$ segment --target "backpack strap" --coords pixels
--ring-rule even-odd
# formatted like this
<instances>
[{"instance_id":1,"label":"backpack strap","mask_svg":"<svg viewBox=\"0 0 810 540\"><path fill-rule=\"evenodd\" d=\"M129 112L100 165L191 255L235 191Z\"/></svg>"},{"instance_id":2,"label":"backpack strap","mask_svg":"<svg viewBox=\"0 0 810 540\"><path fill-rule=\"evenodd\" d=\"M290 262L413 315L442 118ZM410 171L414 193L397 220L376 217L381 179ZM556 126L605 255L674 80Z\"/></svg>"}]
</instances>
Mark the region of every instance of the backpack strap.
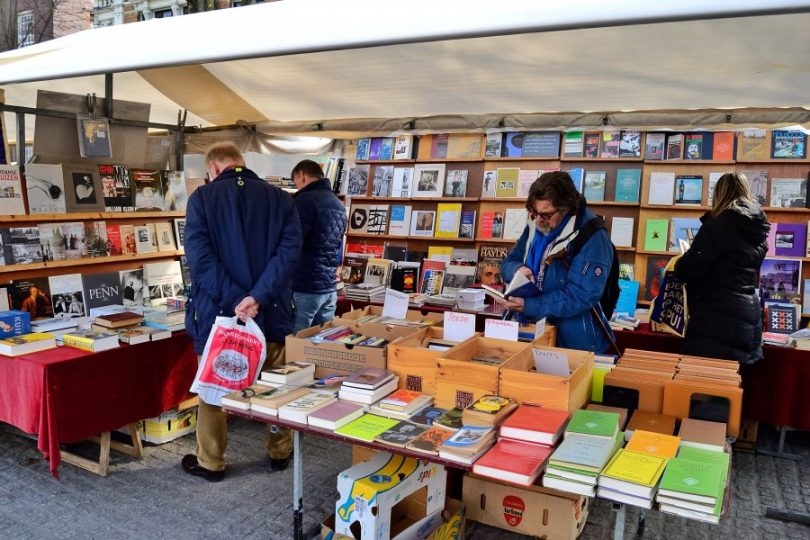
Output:
<instances>
[{"instance_id":1,"label":"backpack strap","mask_svg":"<svg viewBox=\"0 0 810 540\"><path fill-rule=\"evenodd\" d=\"M559 254L566 271L570 268L571 259L579 252L590 237L599 230L606 229L604 219L600 216L596 216L595 218L588 221L580 228L578 233ZM599 301L597 305L590 308L590 312L593 318L611 345L611 352L621 358L622 354L615 339L612 334L606 326L600 314L602 310Z\"/></svg>"}]
</instances>

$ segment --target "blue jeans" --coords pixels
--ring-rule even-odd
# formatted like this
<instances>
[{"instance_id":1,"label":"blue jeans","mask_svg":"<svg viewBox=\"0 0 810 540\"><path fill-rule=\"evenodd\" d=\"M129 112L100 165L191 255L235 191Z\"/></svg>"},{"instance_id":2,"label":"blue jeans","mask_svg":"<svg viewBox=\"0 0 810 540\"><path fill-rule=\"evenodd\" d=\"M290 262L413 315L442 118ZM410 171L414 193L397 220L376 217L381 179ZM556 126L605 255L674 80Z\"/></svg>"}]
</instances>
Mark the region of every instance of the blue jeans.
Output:
<instances>
[{"instance_id":1,"label":"blue jeans","mask_svg":"<svg viewBox=\"0 0 810 540\"><path fill-rule=\"evenodd\" d=\"M295 332L317 325L320 325L333 319L337 304L337 292L333 291L328 293L309 293L293 292L293 298L295 309Z\"/></svg>"}]
</instances>

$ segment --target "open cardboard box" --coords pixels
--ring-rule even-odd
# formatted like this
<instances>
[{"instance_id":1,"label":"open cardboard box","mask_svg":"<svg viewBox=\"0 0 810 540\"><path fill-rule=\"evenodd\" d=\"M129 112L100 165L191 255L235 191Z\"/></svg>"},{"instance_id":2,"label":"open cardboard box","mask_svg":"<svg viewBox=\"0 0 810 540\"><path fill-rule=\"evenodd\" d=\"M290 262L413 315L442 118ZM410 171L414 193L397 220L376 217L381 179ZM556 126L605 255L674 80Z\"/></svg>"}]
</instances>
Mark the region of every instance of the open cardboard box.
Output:
<instances>
[{"instance_id":1,"label":"open cardboard box","mask_svg":"<svg viewBox=\"0 0 810 540\"><path fill-rule=\"evenodd\" d=\"M378 347L353 345L323 340L316 340L312 338L326 329L341 325L347 326L355 333L365 333L365 330L352 323L339 323L334 320L322 325L304 329L293 335L287 335L285 351L286 362L299 361L310 362L316 365L315 377L319 378L332 374L348 374L367 367L386 368L386 346L376 346ZM374 334L367 334L386 339L390 343L401 337L406 336L418 331L410 327L393 327L389 328L377 328Z\"/></svg>"}]
</instances>

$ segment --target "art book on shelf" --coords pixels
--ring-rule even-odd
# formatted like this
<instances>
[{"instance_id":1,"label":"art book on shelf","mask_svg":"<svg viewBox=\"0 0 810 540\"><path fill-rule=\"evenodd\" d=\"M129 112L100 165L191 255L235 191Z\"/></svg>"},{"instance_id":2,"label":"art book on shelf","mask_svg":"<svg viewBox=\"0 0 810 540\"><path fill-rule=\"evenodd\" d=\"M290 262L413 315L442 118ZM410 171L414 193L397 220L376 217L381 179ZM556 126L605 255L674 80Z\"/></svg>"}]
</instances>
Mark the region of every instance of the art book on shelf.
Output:
<instances>
[{"instance_id":1,"label":"art book on shelf","mask_svg":"<svg viewBox=\"0 0 810 540\"><path fill-rule=\"evenodd\" d=\"M484 174L482 182L482 187L481 198L494 198L496 193L497 179L497 170L486 170Z\"/></svg>"},{"instance_id":2,"label":"art book on shelf","mask_svg":"<svg viewBox=\"0 0 810 540\"><path fill-rule=\"evenodd\" d=\"M465 169L452 169L447 171L447 177L445 182L444 197L466 197L467 183L469 171Z\"/></svg>"},{"instance_id":3,"label":"art book on shelf","mask_svg":"<svg viewBox=\"0 0 810 540\"><path fill-rule=\"evenodd\" d=\"M501 132L486 132L485 153L485 158L496 158L501 157L501 151L503 135Z\"/></svg>"},{"instance_id":4,"label":"art book on shelf","mask_svg":"<svg viewBox=\"0 0 810 540\"><path fill-rule=\"evenodd\" d=\"M410 236L433 237L435 224L436 212L435 210L413 210L411 216Z\"/></svg>"},{"instance_id":5,"label":"art book on shelf","mask_svg":"<svg viewBox=\"0 0 810 540\"><path fill-rule=\"evenodd\" d=\"M152 307L159 306L165 306L167 298L180 295L184 288L181 269L179 261L168 261L164 262L159 262L145 263L143 266L144 274L144 278L149 291L149 296Z\"/></svg>"},{"instance_id":6,"label":"art book on shelf","mask_svg":"<svg viewBox=\"0 0 810 540\"><path fill-rule=\"evenodd\" d=\"M735 133L730 131L724 132L714 132L712 139L712 152L711 159L715 161L729 161L733 160L734 139Z\"/></svg>"},{"instance_id":7,"label":"art book on shelf","mask_svg":"<svg viewBox=\"0 0 810 540\"><path fill-rule=\"evenodd\" d=\"M583 193L587 201L592 202L604 201L605 197L606 171L590 170L585 172L584 183L584 191Z\"/></svg>"},{"instance_id":8,"label":"art book on shelf","mask_svg":"<svg viewBox=\"0 0 810 540\"><path fill-rule=\"evenodd\" d=\"M53 305L53 316L74 318L83 317L86 315L85 305L83 300L84 296L84 290L82 276L79 272L78 273L49 276L48 281L50 286L51 298Z\"/></svg>"},{"instance_id":9,"label":"art book on shelf","mask_svg":"<svg viewBox=\"0 0 810 540\"><path fill-rule=\"evenodd\" d=\"M559 158L560 153L561 133L557 131L544 131L540 132L528 132L524 133L523 137L521 157L532 158L532 157L551 158Z\"/></svg>"},{"instance_id":10,"label":"art book on shelf","mask_svg":"<svg viewBox=\"0 0 810 540\"><path fill-rule=\"evenodd\" d=\"M394 160L411 159L413 154L414 140L414 136L407 134L397 135L394 142L393 157Z\"/></svg>"},{"instance_id":11,"label":"art book on shelf","mask_svg":"<svg viewBox=\"0 0 810 540\"><path fill-rule=\"evenodd\" d=\"M123 165L105 164L98 164L98 170L104 194L104 199L105 211L112 212L129 212L134 211L132 191L131 192L129 173L127 166Z\"/></svg>"},{"instance_id":12,"label":"art book on shelf","mask_svg":"<svg viewBox=\"0 0 810 540\"><path fill-rule=\"evenodd\" d=\"M678 175L675 179L675 204L689 204L700 205L702 201L703 183L703 177L698 175Z\"/></svg>"},{"instance_id":13,"label":"art book on shelf","mask_svg":"<svg viewBox=\"0 0 810 540\"><path fill-rule=\"evenodd\" d=\"M576 130L574 131L565 131L563 138L563 157L583 157L583 150L584 132L580 130Z\"/></svg>"},{"instance_id":14,"label":"art book on shelf","mask_svg":"<svg viewBox=\"0 0 810 540\"><path fill-rule=\"evenodd\" d=\"M669 220L665 219L647 219L645 223L644 251L667 251L667 244Z\"/></svg>"},{"instance_id":15,"label":"art book on shelf","mask_svg":"<svg viewBox=\"0 0 810 540\"><path fill-rule=\"evenodd\" d=\"M414 167L394 167L391 193L391 197L396 197L409 198L411 195L411 190L413 185L414 171Z\"/></svg>"},{"instance_id":16,"label":"art book on shelf","mask_svg":"<svg viewBox=\"0 0 810 540\"><path fill-rule=\"evenodd\" d=\"M613 128L606 128L602 133L600 152L600 157L604 159L611 158L616 158L620 157L620 141L621 137L620 130Z\"/></svg>"},{"instance_id":17,"label":"art book on shelf","mask_svg":"<svg viewBox=\"0 0 810 540\"><path fill-rule=\"evenodd\" d=\"M25 180L29 214L62 214L67 212L65 192L65 185L62 166L53 164L25 163Z\"/></svg>"},{"instance_id":18,"label":"art book on shelf","mask_svg":"<svg viewBox=\"0 0 810 540\"><path fill-rule=\"evenodd\" d=\"M521 157L524 133L522 132L508 132L503 134L503 140L501 152L501 157L508 157L512 158L517 157Z\"/></svg>"},{"instance_id":19,"label":"art book on shelf","mask_svg":"<svg viewBox=\"0 0 810 540\"><path fill-rule=\"evenodd\" d=\"M583 153L585 158L598 158L601 142L601 132L585 132L583 145L584 145Z\"/></svg>"},{"instance_id":20,"label":"art book on shelf","mask_svg":"<svg viewBox=\"0 0 810 540\"><path fill-rule=\"evenodd\" d=\"M475 237L476 210L462 210L460 218L459 233L457 237L471 239Z\"/></svg>"},{"instance_id":21,"label":"art book on shelf","mask_svg":"<svg viewBox=\"0 0 810 540\"><path fill-rule=\"evenodd\" d=\"M394 166L388 166L378 165L375 169L374 177L372 181L372 197L387 197L391 196Z\"/></svg>"},{"instance_id":22,"label":"art book on shelf","mask_svg":"<svg viewBox=\"0 0 810 540\"><path fill-rule=\"evenodd\" d=\"M96 165L64 165L66 206L68 213L104 212L104 204L103 189Z\"/></svg>"},{"instance_id":23,"label":"art book on shelf","mask_svg":"<svg viewBox=\"0 0 810 540\"><path fill-rule=\"evenodd\" d=\"M648 204L653 205L660 205L671 206L673 203L675 180L675 173L671 172L653 171L650 176L650 182L648 200Z\"/></svg>"},{"instance_id":24,"label":"art book on shelf","mask_svg":"<svg viewBox=\"0 0 810 540\"><path fill-rule=\"evenodd\" d=\"M678 160L683 158L683 143L684 135L679 133L667 134L666 160Z\"/></svg>"},{"instance_id":25,"label":"art book on shelf","mask_svg":"<svg viewBox=\"0 0 810 540\"><path fill-rule=\"evenodd\" d=\"M807 242L807 223L776 223L771 226L775 225L776 229L774 244L776 256L803 257L805 254Z\"/></svg>"},{"instance_id":26,"label":"art book on shelf","mask_svg":"<svg viewBox=\"0 0 810 540\"><path fill-rule=\"evenodd\" d=\"M502 167L497 170L497 175L495 193L495 197L500 198L509 198L517 196L517 186L520 168L515 167Z\"/></svg>"},{"instance_id":27,"label":"art book on shelf","mask_svg":"<svg viewBox=\"0 0 810 540\"><path fill-rule=\"evenodd\" d=\"M5 264L10 265L22 265L43 262L43 258L41 240L39 234L39 228L36 226L27 226L25 227L4 227L0 228L0 238L2 238L2 248Z\"/></svg>"},{"instance_id":28,"label":"art book on shelf","mask_svg":"<svg viewBox=\"0 0 810 540\"><path fill-rule=\"evenodd\" d=\"M704 154L704 134L700 133L687 133L684 137L684 153L683 158L687 160L698 160L705 159Z\"/></svg>"},{"instance_id":29,"label":"art book on shelf","mask_svg":"<svg viewBox=\"0 0 810 540\"><path fill-rule=\"evenodd\" d=\"M637 130L620 130L619 158L641 158L641 132Z\"/></svg>"},{"instance_id":30,"label":"art book on shelf","mask_svg":"<svg viewBox=\"0 0 810 540\"><path fill-rule=\"evenodd\" d=\"M422 269L419 284L419 292L431 295L436 295L440 294L443 286L446 269L446 262L432 259L425 259L422 263Z\"/></svg>"},{"instance_id":31,"label":"art book on shelf","mask_svg":"<svg viewBox=\"0 0 810 540\"><path fill-rule=\"evenodd\" d=\"M445 164L417 164L414 169L414 187L410 196L416 198L421 197L441 197L442 195L445 177Z\"/></svg>"},{"instance_id":32,"label":"art book on shelf","mask_svg":"<svg viewBox=\"0 0 810 540\"><path fill-rule=\"evenodd\" d=\"M83 275L83 281L85 305L88 312L94 308L114 304L123 304L123 298L118 271L112 271L110 272L105 272Z\"/></svg>"},{"instance_id":33,"label":"art book on shelf","mask_svg":"<svg viewBox=\"0 0 810 540\"><path fill-rule=\"evenodd\" d=\"M438 203L436 212L437 212L435 232L433 237L442 238L458 238L459 234L459 229L462 207L462 203Z\"/></svg>"},{"instance_id":34,"label":"art book on shelf","mask_svg":"<svg viewBox=\"0 0 810 540\"><path fill-rule=\"evenodd\" d=\"M31 315L31 319L44 318L49 318L53 317L53 309L52 298L50 292L49 279L46 277L31 277L33 278L14 280L8 290L11 308L27 312Z\"/></svg>"},{"instance_id":35,"label":"art book on shelf","mask_svg":"<svg viewBox=\"0 0 810 540\"><path fill-rule=\"evenodd\" d=\"M774 207L797 208L803 208L807 207L808 198L807 195L807 186L808 182L807 178L772 178L770 190L769 206Z\"/></svg>"},{"instance_id":36,"label":"art book on shelf","mask_svg":"<svg viewBox=\"0 0 810 540\"><path fill-rule=\"evenodd\" d=\"M346 196L365 196L368 188L368 180L370 169L370 165L364 164L366 165L358 165L349 169Z\"/></svg>"},{"instance_id":37,"label":"art book on shelf","mask_svg":"<svg viewBox=\"0 0 810 540\"><path fill-rule=\"evenodd\" d=\"M134 168L130 170L130 176L134 199L134 206L136 211L165 211L165 202L159 170Z\"/></svg>"},{"instance_id":38,"label":"art book on shelf","mask_svg":"<svg viewBox=\"0 0 810 540\"><path fill-rule=\"evenodd\" d=\"M807 154L806 144L807 136L804 132L800 131L782 130L773 130L771 134L771 157L775 159L805 159Z\"/></svg>"},{"instance_id":39,"label":"art book on shelf","mask_svg":"<svg viewBox=\"0 0 810 540\"><path fill-rule=\"evenodd\" d=\"M516 196L519 198L526 199L529 194L531 186L544 171L533 169L520 169L519 171L517 185L517 192Z\"/></svg>"},{"instance_id":40,"label":"art book on shelf","mask_svg":"<svg viewBox=\"0 0 810 540\"><path fill-rule=\"evenodd\" d=\"M647 133L645 141L645 160L662 160L665 158L666 138L666 133Z\"/></svg>"},{"instance_id":41,"label":"art book on shelf","mask_svg":"<svg viewBox=\"0 0 810 540\"><path fill-rule=\"evenodd\" d=\"M162 183L162 189L164 196L165 211L185 211L188 197L186 182L183 171L175 170L161 170L160 175Z\"/></svg>"},{"instance_id":42,"label":"art book on shelf","mask_svg":"<svg viewBox=\"0 0 810 540\"><path fill-rule=\"evenodd\" d=\"M529 222L527 210L524 208L518 207L520 208L507 208L504 213L502 238L506 240L518 240Z\"/></svg>"}]
</instances>

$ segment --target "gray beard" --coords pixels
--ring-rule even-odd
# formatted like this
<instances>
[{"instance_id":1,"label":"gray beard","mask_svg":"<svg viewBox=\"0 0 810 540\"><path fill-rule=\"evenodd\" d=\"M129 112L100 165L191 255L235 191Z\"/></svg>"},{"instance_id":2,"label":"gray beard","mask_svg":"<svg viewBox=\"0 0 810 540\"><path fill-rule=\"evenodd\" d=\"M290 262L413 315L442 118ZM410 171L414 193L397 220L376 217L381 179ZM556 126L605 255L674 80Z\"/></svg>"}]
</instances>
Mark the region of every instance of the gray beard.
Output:
<instances>
[{"instance_id":1,"label":"gray beard","mask_svg":"<svg viewBox=\"0 0 810 540\"><path fill-rule=\"evenodd\" d=\"M551 229L549 226L544 224L545 225L538 225L537 227L540 232L544 235L548 235Z\"/></svg>"}]
</instances>

